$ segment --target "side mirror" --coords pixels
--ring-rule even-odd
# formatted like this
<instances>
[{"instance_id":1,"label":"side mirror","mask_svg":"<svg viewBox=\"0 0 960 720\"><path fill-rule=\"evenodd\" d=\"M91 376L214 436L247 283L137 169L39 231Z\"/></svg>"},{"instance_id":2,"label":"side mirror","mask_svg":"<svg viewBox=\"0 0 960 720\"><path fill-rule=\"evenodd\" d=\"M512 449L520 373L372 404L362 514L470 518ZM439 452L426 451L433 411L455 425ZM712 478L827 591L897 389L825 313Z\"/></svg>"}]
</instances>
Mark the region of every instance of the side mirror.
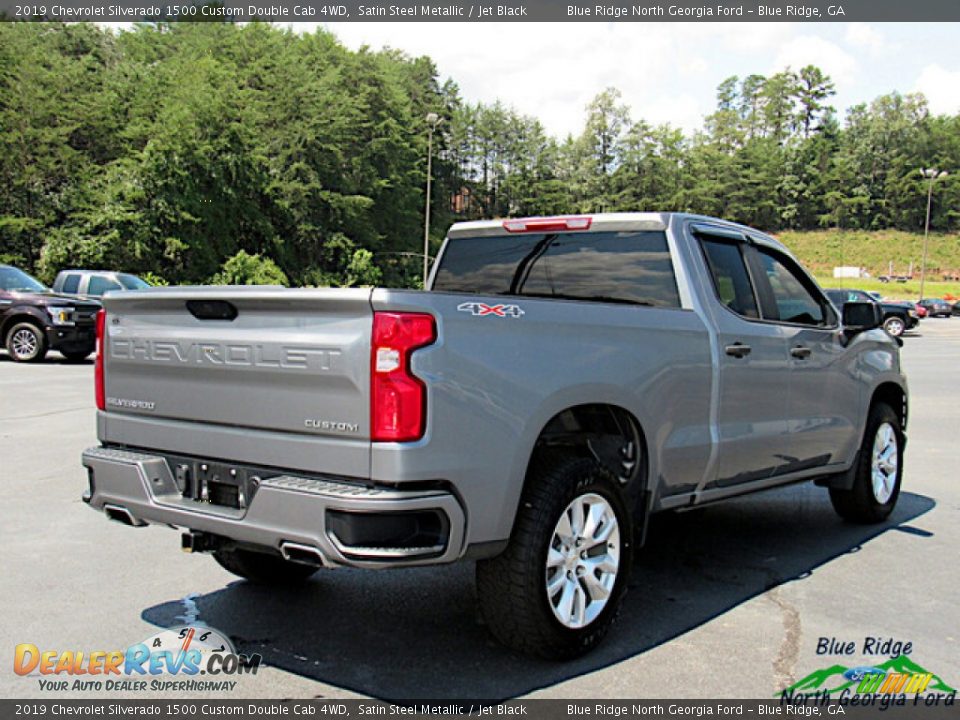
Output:
<instances>
[{"instance_id":1,"label":"side mirror","mask_svg":"<svg viewBox=\"0 0 960 720\"><path fill-rule=\"evenodd\" d=\"M881 326L883 322L883 311L879 304L871 302L860 302L855 301L844 303L842 309L842 320L846 334L851 335L873 329Z\"/></svg>"}]
</instances>

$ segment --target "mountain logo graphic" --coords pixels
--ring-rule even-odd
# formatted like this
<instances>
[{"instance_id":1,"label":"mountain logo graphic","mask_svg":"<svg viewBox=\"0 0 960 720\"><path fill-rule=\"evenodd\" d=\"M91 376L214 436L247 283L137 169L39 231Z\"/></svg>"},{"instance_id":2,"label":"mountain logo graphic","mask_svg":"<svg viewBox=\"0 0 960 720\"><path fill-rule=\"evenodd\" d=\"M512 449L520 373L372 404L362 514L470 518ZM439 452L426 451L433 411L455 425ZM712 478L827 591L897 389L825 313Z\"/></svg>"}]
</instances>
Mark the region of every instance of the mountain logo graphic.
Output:
<instances>
[{"instance_id":1,"label":"mountain logo graphic","mask_svg":"<svg viewBox=\"0 0 960 720\"><path fill-rule=\"evenodd\" d=\"M787 694L817 692L829 694L839 693L845 690L857 692L861 684L868 683L871 677L880 676L880 680L895 674L908 678L930 675L930 680L922 687L925 692L934 692L951 693L957 691L938 676L932 673L911 660L907 656L901 655L885 662L872 666L863 666L847 667L837 664L813 672L782 691ZM869 692L888 692L880 682L870 684ZM895 692L904 691L904 686L909 687L909 683L904 682L896 686Z\"/></svg>"}]
</instances>

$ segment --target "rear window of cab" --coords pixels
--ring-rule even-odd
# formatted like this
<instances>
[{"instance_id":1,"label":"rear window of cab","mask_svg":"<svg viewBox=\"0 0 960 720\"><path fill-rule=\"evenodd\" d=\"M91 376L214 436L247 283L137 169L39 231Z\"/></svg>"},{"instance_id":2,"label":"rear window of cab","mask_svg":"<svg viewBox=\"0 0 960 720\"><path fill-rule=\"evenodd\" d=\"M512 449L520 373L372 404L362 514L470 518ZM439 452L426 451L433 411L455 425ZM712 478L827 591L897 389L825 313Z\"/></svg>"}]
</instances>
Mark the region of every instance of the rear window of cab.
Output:
<instances>
[{"instance_id":1,"label":"rear window of cab","mask_svg":"<svg viewBox=\"0 0 960 720\"><path fill-rule=\"evenodd\" d=\"M680 299L665 232L660 231L599 232L514 234L495 236L451 238L447 243L434 281L433 290L443 292L534 297L643 305L662 307L680 307Z\"/></svg>"}]
</instances>

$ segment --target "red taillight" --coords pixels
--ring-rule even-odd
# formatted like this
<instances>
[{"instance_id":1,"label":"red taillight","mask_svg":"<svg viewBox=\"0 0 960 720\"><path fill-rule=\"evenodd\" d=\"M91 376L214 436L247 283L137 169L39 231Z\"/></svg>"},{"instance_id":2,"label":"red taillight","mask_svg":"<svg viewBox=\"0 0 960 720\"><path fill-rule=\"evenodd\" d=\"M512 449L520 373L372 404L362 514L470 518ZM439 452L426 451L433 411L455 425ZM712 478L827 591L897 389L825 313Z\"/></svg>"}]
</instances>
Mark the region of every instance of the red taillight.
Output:
<instances>
[{"instance_id":1,"label":"red taillight","mask_svg":"<svg viewBox=\"0 0 960 720\"><path fill-rule=\"evenodd\" d=\"M584 216L579 217L569 216L559 217L530 218L515 220L508 220L503 222L504 229L511 233L534 232L552 232L570 230L588 230L592 223L592 217Z\"/></svg>"},{"instance_id":2,"label":"red taillight","mask_svg":"<svg viewBox=\"0 0 960 720\"><path fill-rule=\"evenodd\" d=\"M100 309L96 316L96 327L97 353L95 361L95 389L96 405L99 410L105 410L104 360L105 322L105 310Z\"/></svg>"},{"instance_id":3,"label":"red taillight","mask_svg":"<svg viewBox=\"0 0 960 720\"><path fill-rule=\"evenodd\" d=\"M371 357L371 440L397 442L419 440L424 434L426 422L426 389L423 383L410 372L409 361L413 350L433 343L437 337L434 319L430 314L410 313L374 312Z\"/></svg>"}]
</instances>

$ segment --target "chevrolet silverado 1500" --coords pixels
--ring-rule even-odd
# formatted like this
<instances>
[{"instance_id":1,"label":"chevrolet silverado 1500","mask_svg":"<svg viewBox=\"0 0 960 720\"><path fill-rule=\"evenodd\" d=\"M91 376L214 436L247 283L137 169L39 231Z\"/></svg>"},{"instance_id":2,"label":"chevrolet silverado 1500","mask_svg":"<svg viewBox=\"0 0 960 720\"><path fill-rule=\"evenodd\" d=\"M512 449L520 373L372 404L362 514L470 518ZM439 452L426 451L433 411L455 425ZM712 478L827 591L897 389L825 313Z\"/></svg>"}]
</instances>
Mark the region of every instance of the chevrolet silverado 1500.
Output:
<instances>
[{"instance_id":1,"label":"chevrolet silverado 1500","mask_svg":"<svg viewBox=\"0 0 960 720\"><path fill-rule=\"evenodd\" d=\"M883 331L876 303L848 303L837 310L784 246L762 232L720 220L683 214L626 213L460 223L449 229L426 290L180 287L107 294L99 320L96 387L98 446L84 452L90 506L129 525L160 524L181 528L183 549L210 552L223 567L254 582L300 582L320 568L351 566L377 569L475 559L480 609L494 636L520 650L560 659L584 652L604 637L618 609L635 549L642 543L651 513L684 509L808 479L828 488L834 508L849 522L882 522L897 502L903 466L908 397L896 340Z\"/></svg>"}]
</instances>

